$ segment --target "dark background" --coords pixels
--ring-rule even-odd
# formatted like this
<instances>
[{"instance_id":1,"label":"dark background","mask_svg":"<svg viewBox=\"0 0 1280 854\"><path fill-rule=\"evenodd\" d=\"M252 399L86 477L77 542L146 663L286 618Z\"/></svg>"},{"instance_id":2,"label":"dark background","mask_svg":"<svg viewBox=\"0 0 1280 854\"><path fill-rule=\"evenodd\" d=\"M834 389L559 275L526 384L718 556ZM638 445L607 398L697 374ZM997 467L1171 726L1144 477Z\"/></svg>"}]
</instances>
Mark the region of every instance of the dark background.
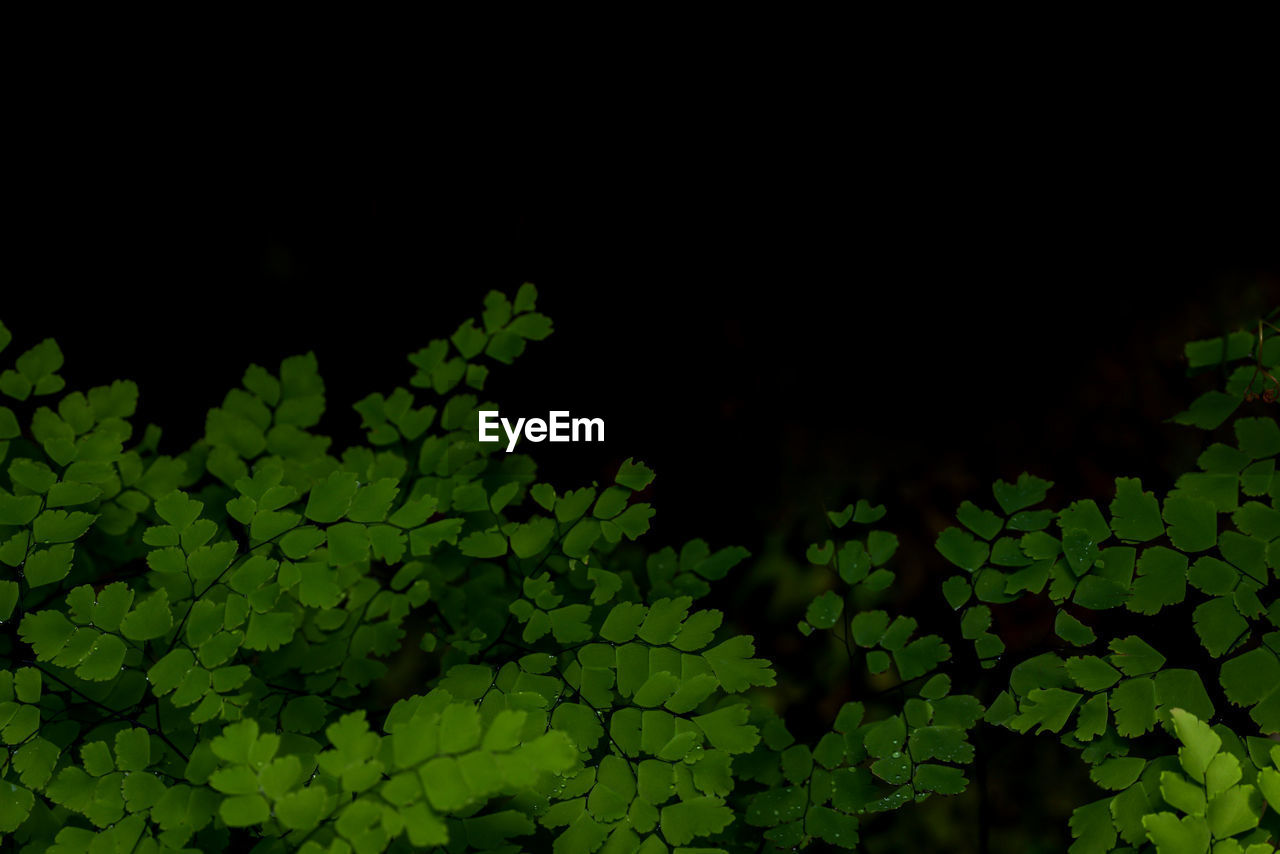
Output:
<instances>
[{"instance_id":1,"label":"dark background","mask_svg":"<svg viewBox=\"0 0 1280 854\"><path fill-rule=\"evenodd\" d=\"M220 158L33 161L12 175L0 314L21 347L55 335L67 356L66 376L74 387L133 377L143 389L139 420L164 426L163 449L177 453L202 433L203 417L253 360L272 368L286 355L315 349L328 386L327 428L342 441L358 439L355 399L408 382L406 355L478 313L484 292L535 281L557 332L491 378L487 392L508 414L532 416L557 408L607 420L604 445L536 445L542 475L563 487L611 477L621 459L634 455L655 467L653 546L704 536L714 545L741 544L790 573L810 540L824 536L822 511L864 497L889 505L887 524L901 535L902 607L941 618L946 609L935 585L949 574L931 542L962 498L988 502L990 481L1029 469L1056 482L1055 501L1108 496L1115 475L1137 475L1159 490L1193 462L1204 436L1165 421L1210 380L1186 378L1181 344L1230 330L1280 303L1280 209L1276 165L1139 147L1113 158L1098 143L1023 150L1015 140L971 150L953 140L944 157L926 145L865 154L791 146L685 152L675 143L638 159L582 163L571 183L555 164L519 163L520 180L492 187L458 165L406 170L369 157L301 165L290 157L233 167ZM1079 763L1057 751L995 744L983 822L1016 851L1061 850L1069 793L1087 790ZM805 597L769 586L756 573L714 595L777 663L797 711L794 728L820 725L843 689L805 695L816 648L791 631ZM1060 782L1030 798L1027 783Z\"/></svg>"},{"instance_id":2,"label":"dark background","mask_svg":"<svg viewBox=\"0 0 1280 854\"><path fill-rule=\"evenodd\" d=\"M341 438L357 436L349 402L408 381L407 354L477 313L485 291L534 281L558 331L510 369L495 371L488 390L512 414L533 415L555 408L607 419L606 444L538 446L543 471L565 483L609 476L619 460L634 454L656 467L657 535L734 540L816 514L819 506L865 495L915 513L945 512L992 480L1034 466L1074 497L1123 472L1160 482L1190 431L1160 423L1188 401L1179 360L1182 343L1245 323L1280 296L1279 168L1232 171L1227 157L1189 172L1181 160L1088 160L986 155L932 162L903 154L843 170L810 167L792 151L777 164L746 157L618 165L595 181L561 182L555 173L500 193L458 174L270 161L232 167L223 162L130 159L22 171L11 186L1 315L21 344L56 335L77 386L130 376L142 387L141 420L159 420L175 451L200 435L204 416L253 360L272 367L285 355L315 349L329 388L328 428Z\"/></svg>"}]
</instances>

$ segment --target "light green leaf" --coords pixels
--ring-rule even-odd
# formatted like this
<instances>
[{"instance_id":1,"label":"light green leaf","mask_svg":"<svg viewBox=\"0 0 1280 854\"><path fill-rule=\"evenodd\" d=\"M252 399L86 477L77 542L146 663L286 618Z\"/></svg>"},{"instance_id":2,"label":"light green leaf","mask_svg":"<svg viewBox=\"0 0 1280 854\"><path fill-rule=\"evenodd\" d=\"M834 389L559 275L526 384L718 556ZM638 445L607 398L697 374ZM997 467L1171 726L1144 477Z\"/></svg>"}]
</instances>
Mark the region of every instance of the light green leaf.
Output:
<instances>
[{"instance_id":1,"label":"light green leaf","mask_svg":"<svg viewBox=\"0 0 1280 854\"><path fill-rule=\"evenodd\" d=\"M1159 854L1205 854L1209 851L1210 831L1205 819L1197 816L1185 816L1180 820L1172 813L1163 811L1142 817L1142 824L1146 831L1147 838L1156 845Z\"/></svg>"}]
</instances>

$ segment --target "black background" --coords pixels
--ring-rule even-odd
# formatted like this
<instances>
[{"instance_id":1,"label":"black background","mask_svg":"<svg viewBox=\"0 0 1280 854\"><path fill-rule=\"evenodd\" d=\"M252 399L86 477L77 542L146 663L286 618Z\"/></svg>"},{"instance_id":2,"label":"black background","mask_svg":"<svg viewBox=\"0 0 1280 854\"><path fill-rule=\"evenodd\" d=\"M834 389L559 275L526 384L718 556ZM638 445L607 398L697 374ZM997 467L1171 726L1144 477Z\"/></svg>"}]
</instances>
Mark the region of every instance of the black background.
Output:
<instances>
[{"instance_id":1,"label":"black background","mask_svg":"<svg viewBox=\"0 0 1280 854\"><path fill-rule=\"evenodd\" d=\"M1055 149L1024 156L999 151L931 160L910 151L837 168L791 147L772 161L746 154L583 165L571 182L545 163L522 164L532 179L498 191L454 169L404 168L370 159L302 161L287 156L240 165L211 159L105 158L78 165L42 163L14 176L2 312L21 345L56 335L74 386L131 376L143 388L140 421L159 421L174 452L200 435L204 416L253 360L271 367L288 354L316 350L329 388L327 427L342 441L358 438L349 404L373 390L388 391L410 376L404 356L478 311L484 292L535 281L558 331L509 369L495 371L487 391L513 415L537 415L554 408L607 419L606 444L538 446L543 472L565 485L609 476L619 460L634 454L658 469L656 536L676 542L698 534L720 542L752 540L854 497L888 500L912 527L933 525L959 501L1029 466L1060 484L1063 499L1101 488L1116 474L1140 474L1157 485L1199 445L1190 431L1160 423L1189 399L1178 361L1182 343L1247 321L1280 296L1276 167L1229 172L1226 158L1188 169L1178 157L1080 159Z\"/></svg>"}]
</instances>

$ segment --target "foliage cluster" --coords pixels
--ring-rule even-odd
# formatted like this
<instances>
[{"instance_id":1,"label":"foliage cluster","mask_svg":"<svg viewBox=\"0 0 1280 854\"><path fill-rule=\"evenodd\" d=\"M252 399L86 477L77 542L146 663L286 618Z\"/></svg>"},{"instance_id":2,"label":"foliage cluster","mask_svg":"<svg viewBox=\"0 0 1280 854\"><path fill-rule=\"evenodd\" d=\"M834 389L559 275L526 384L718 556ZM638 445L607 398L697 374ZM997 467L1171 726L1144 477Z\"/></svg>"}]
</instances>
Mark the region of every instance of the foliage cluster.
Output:
<instances>
[{"instance_id":1,"label":"foliage cluster","mask_svg":"<svg viewBox=\"0 0 1280 854\"><path fill-rule=\"evenodd\" d=\"M899 539L880 526L886 510L863 501L828 515L833 535L805 555L829 580L798 621L801 634L826 633L847 657L853 694L814 741L798 742L770 704L776 674L752 641L698 602L750 555L699 540L647 552L649 468L628 459L611 482L564 490L539 480L533 459L475 440L487 375L553 331L528 284L511 297L489 293L481 316L411 355L407 384L356 402L366 442L339 450L318 429L327 400L314 355L286 358L273 373L255 364L207 417L203 439L178 455L161 454L158 428L133 431L138 389L127 380L84 392L65 390L62 353L52 339L24 350L0 376L0 623L0 823L7 848L32 852L285 851L324 852L548 850L615 854L789 849L813 844L856 849L868 817L965 790L977 725L1052 733L1080 754L1104 795L1073 816L1074 851L1257 852L1274 850L1280 788L1280 608L1271 580L1280 563L1280 431L1272 417L1236 417L1238 408L1274 391L1280 343L1269 327L1187 346L1191 368L1223 367L1226 387L1204 394L1177 420L1210 430L1231 422L1235 441L1213 443L1163 500L1123 477L1105 509L1091 499L1046 509L1049 482L1031 475L994 485L995 512L965 501L936 549L960 571L941 586L984 667L1004 661L999 614L1022 597L1043 597L1057 609L1055 648L1016 663L993 698L954 690L950 643L884 606ZM1142 638L1134 621L1190 607L1191 625L1215 669L1169 658ZM428 661L412 695L385 699L390 673Z\"/></svg>"}]
</instances>

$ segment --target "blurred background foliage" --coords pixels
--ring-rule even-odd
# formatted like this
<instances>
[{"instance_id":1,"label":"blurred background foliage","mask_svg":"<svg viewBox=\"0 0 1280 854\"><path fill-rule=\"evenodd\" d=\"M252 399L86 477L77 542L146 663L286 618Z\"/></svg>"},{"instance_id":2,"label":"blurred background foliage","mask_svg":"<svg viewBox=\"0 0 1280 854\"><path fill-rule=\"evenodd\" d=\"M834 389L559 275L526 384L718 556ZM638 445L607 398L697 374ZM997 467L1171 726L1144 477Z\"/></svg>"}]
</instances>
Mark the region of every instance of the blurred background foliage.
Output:
<instances>
[{"instance_id":1,"label":"blurred background foliage","mask_svg":"<svg viewBox=\"0 0 1280 854\"><path fill-rule=\"evenodd\" d=\"M329 390L325 429L341 441L356 438L359 418L349 405L371 390L388 390L408 377L405 354L446 333L490 290L536 281L557 333L489 385L504 411L531 416L555 408L607 419L606 443L535 447L543 476L563 488L608 477L633 454L657 470L650 549L695 538L750 548L754 559L713 590L712 599L778 668L777 709L800 738L822 731L851 694L844 657L829 632L803 638L794 625L826 579L803 559L806 545L828 537L825 511L865 497L889 509L884 526L899 535L897 608L952 641L958 685L998 685L1004 671L979 671L938 586L949 573L932 543L962 499L985 499L992 481L1027 470L1056 482L1051 502L1110 496L1115 475L1137 476L1158 494L1195 461L1203 434L1165 422L1212 379L1187 378L1181 346L1246 324L1280 300L1280 216L1274 203L1274 173L1170 185L1158 167L1118 175L1083 163L1024 173L1012 160L996 172L919 161L909 170L829 172L805 164L746 179L731 156L720 168L654 160L580 193L547 176L493 196L461 177L377 167L333 171L288 169L284 153L248 171L223 163L135 163L131 170L88 166L19 177L9 203L18 214L4 273L4 319L25 336L57 335L81 387L128 375L142 387L139 424L167 412L165 449L182 448L201 433L203 413L237 383L244 366L314 349ZM975 784L958 798L932 798L866 828L869 851L1065 851L1070 809L1094 796L1083 766L1051 737L1021 737L981 728ZM999 613L1011 655L1051 634L1050 611L1028 606ZM393 670L407 693L425 665L411 656Z\"/></svg>"}]
</instances>

